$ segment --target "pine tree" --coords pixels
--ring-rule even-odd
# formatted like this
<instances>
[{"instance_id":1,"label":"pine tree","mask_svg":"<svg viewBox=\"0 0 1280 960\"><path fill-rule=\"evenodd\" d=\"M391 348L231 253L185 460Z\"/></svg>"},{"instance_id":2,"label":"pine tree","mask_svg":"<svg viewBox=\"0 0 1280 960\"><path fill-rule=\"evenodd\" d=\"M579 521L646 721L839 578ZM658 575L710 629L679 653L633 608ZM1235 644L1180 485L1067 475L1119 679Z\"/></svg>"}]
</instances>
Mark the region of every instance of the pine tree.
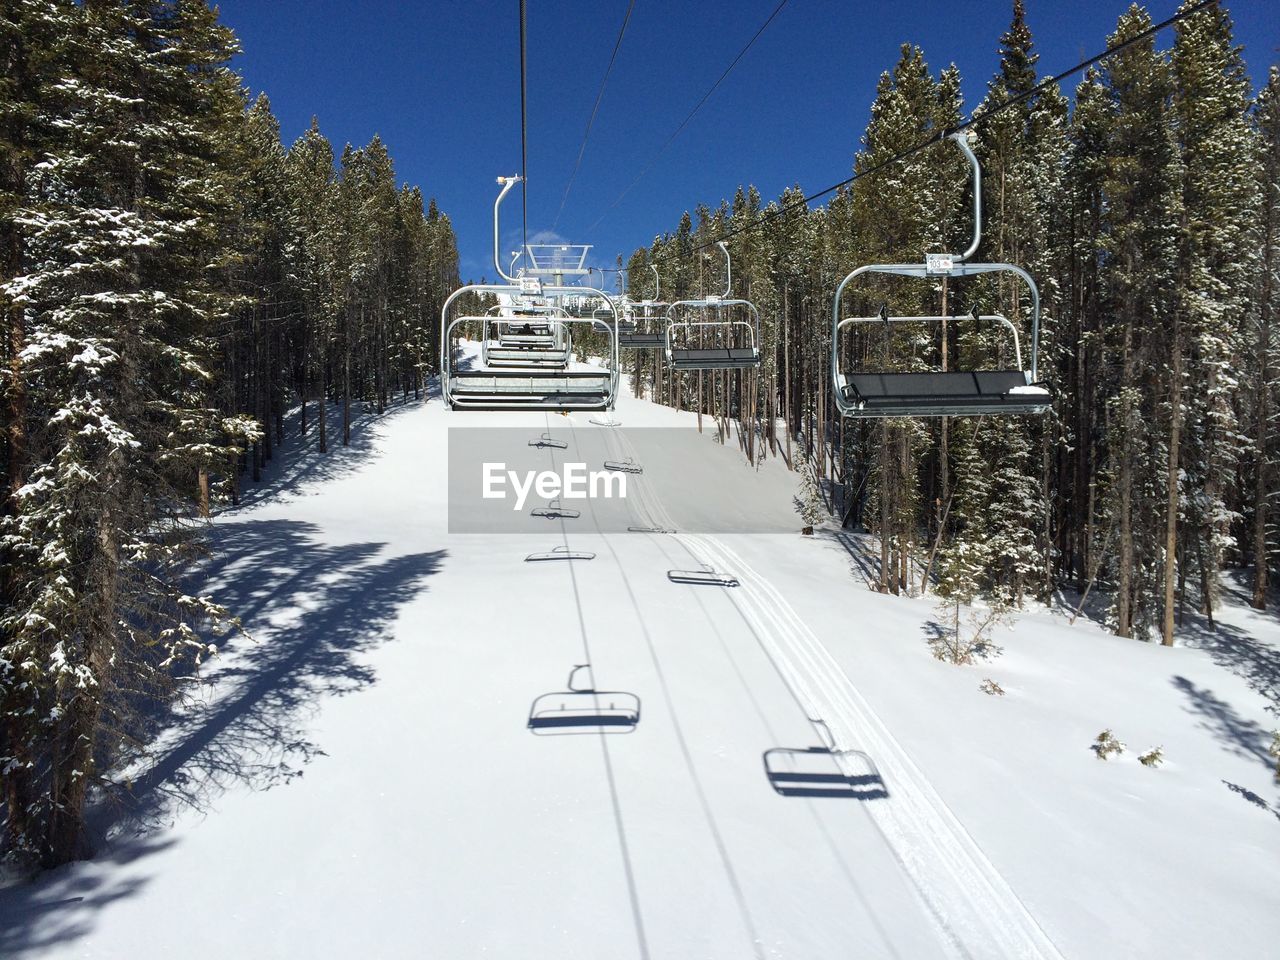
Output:
<instances>
[{"instance_id":1,"label":"pine tree","mask_svg":"<svg viewBox=\"0 0 1280 960\"><path fill-rule=\"evenodd\" d=\"M1104 453L1105 419L1104 397L1110 380L1104 350L1103 330L1108 319L1105 308L1104 269L1099 249L1108 228L1104 196L1107 166L1107 151L1114 115L1099 74L1091 69L1075 91L1075 108L1066 131L1062 178L1050 205L1057 215L1049 219L1051 270L1055 278L1057 349L1046 357L1060 397L1055 415L1063 428L1057 475L1059 533L1056 537L1063 577L1074 578L1078 589L1084 591L1100 569L1111 544L1110 523L1104 520L1100 531L1098 473Z\"/></svg>"},{"instance_id":2,"label":"pine tree","mask_svg":"<svg viewBox=\"0 0 1280 960\"><path fill-rule=\"evenodd\" d=\"M22 370L32 408L48 412L11 514L0 521L4 547L16 569L12 601L0 619L4 661L31 671L23 694L36 712L24 742L7 745L6 774L22 779L23 810L14 811L22 849L53 865L87 853L82 813L90 786L100 781L107 730L117 743L127 723L125 691L164 687L171 663L200 658L210 649L192 623L226 615L215 603L183 591L178 576L192 554L193 480L212 452L253 431L246 422L220 417L210 404L212 351L208 331L227 314L214 263L226 207L228 176L218 134L239 104L234 77L224 67L235 43L204 4L150 3L124 6L88 5L76 8L67 36L76 71L60 82L52 108L65 120L46 143L38 174L28 179L17 218L25 233L24 271L7 286L32 321Z\"/></svg>"},{"instance_id":3,"label":"pine tree","mask_svg":"<svg viewBox=\"0 0 1280 960\"><path fill-rule=\"evenodd\" d=\"M307 403L313 396L317 398L317 443L320 453L327 453L328 443L326 402L332 386L329 361L331 346L337 335L341 303L341 286L339 278L337 188L333 149L313 118L310 128L292 145L285 162L290 213L296 232L285 246L284 257L301 314L300 335L299 391L302 401L302 427L305 432Z\"/></svg>"},{"instance_id":4,"label":"pine tree","mask_svg":"<svg viewBox=\"0 0 1280 960\"><path fill-rule=\"evenodd\" d=\"M252 480L260 480L263 466L273 458L275 446L282 443L287 374L284 358L289 331L284 251L296 229L291 220L287 194L285 154L280 142L279 127L264 93L236 118L235 133L228 143L237 180L233 196L231 255L227 264L234 320L230 335L223 338L224 362L231 374L223 384L231 394L222 398L227 409L249 411L263 427L260 439L253 443L249 455Z\"/></svg>"},{"instance_id":5,"label":"pine tree","mask_svg":"<svg viewBox=\"0 0 1280 960\"><path fill-rule=\"evenodd\" d=\"M1254 580L1251 601L1255 608L1265 610L1271 569L1278 557L1275 516L1280 505L1280 488L1275 479L1276 410L1280 410L1280 332L1277 328L1277 312L1280 308L1280 68L1272 67L1267 84L1258 97L1255 119L1258 134L1260 162L1258 172L1260 244L1259 275L1254 285L1256 304L1254 334L1249 350L1254 360L1252 402L1253 467L1251 557L1254 567Z\"/></svg>"},{"instance_id":6,"label":"pine tree","mask_svg":"<svg viewBox=\"0 0 1280 960\"><path fill-rule=\"evenodd\" d=\"M1107 401L1109 504L1119 539L1113 619L1117 635L1145 638L1155 626L1159 605L1159 573L1163 557L1163 526L1153 511L1141 509L1142 504L1166 502L1168 436L1159 427L1169 423L1169 363L1176 341L1168 324L1176 308L1178 224L1181 216L1179 186L1181 178L1170 103L1173 79L1169 66L1149 36L1109 58L1105 75L1114 116L1108 145L1106 182L1109 221L1102 248L1110 259L1107 296L1112 314L1109 364L1119 375ZM1116 45L1147 30L1152 23L1145 11L1134 5L1121 19L1108 45Z\"/></svg>"},{"instance_id":7,"label":"pine tree","mask_svg":"<svg viewBox=\"0 0 1280 960\"><path fill-rule=\"evenodd\" d=\"M1171 416L1174 433L1185 416L1187 447L1181 461L1170 451L1170 475L1175 478L1180 465L1187 493L1185 510L1191 522L1204 609L1211 617L1218 591L1217 573L1234 541L1229 527L1238 514L1229 507L1227 478L1236 473L1243 451L1235 398L1240 392L1238 374L1257 263L1257 188L1254 140L1247 116L1249 85L1239 48L1233 44L1231 18L1221 6L1215 4L1178 23L1172 55L1174 119L1182 172L1180 238L1175 370L1185 370L1185 401ZM1164 641L1173 643L1173 558L1168 563ZM1173 551L1175 508L1171 499L1169 551Z\"/></svg>"},{"instance_id":8,"label":"pine tree","mask_svg":"<svg viewBox=\"0 0 1280 960\"><path fill-rule=\"evenodd\" d=\"M1059 175L1063 145L1058 134L1063 118L1063 103L1055 90L1029 97L1036 83L1034 46L1021 2L1015 2L1011 26L1001 39L1001 68L978 115L1016 97L1026 98L999 112L980 128L979 154L984 169L984 232L979 258L1018 264L1044 277L1049 261L1044 252L1051 198ZM956 437L981 445L972 455L957 444L956 457L967 470L957 481L957 498L952 513L956 521L966 521L958 537L982 541L969 548L989 552L988 586L1020 599L1029 583L1037 583L1046 592L1040 573L1050 544L1046 517L1048 493L1037 459L1054 421L1051 413L1044 421L1026 418L994 419ZM968 305L994 303L997 312L1010 317L1028 343L1031 327L1022 319L1030 316L1030 296L1023 283L1003 278L999 284L970 284ZM1013 365L1012 348L1004 328L969 325L956 332L958 352L975 365ZM1049 327L1054 291L1048 282L1042 292L1045 333Z\"/></svg>"},{"instance_id":9,"label":"pine tree","mask_svg":"<svg viewBox=\"0 0 1280 960\"><path fill-rule=\"evenodd\" d=\"M32 1L9 3L0 9L0 197L0 309L5 330L0 338L2 405L0 409L0 458L5 482L0 494L0 785L0 805L6 813L0 851L30 850L27 841L40 807L40 778L35 771L44 758L39 746L43 733L41 691L44 685L40 662L16 656L22 646L6 623L8 612L17 609L22 582L19 547L3 533L18 511L17 496L27 481L32 417L24 355L30 333L29 315L23 300L27 290L24 219L36 210L26 182L42 156L42 146L55 132L56 106L63 98L74 53L70 40L77 14L70 2L46 3Z\"/></svg>"},{"instance_id":10,"label":"pine tree","mask_svg":"<svg viewBox=\"0 0 1280 960\"><path fill-rule=\"evenodd\" d=\"M851 228L859 241L851 253L860 262L920 262L927 251L953 248L962 195L953 185L964 181L964 162L949 145L919 154L871 179L855 182L851 198ZM879 514L875 528L881 542L880 589L896 593L909 587L910 552L918 534L917 521L922 501L919 470L930 437L921 421L887 420L845 434L853 449L849 456L867 461L872 485L868 506ZM855 171L862 171L958 122L960 101L958 72L952 66L933 79L920 49L904 46L894 71L882 75ZM854 364L884 369L922 369L934 362L933 332L903 323L847 346ZM860 288L849 300L861 315L871 315L886 301L897 315L936 313L936 294L929 283L896 279L890 283ZM919 347L923 343L930 344L922 357Z\"/></svg>"}]
</instances>

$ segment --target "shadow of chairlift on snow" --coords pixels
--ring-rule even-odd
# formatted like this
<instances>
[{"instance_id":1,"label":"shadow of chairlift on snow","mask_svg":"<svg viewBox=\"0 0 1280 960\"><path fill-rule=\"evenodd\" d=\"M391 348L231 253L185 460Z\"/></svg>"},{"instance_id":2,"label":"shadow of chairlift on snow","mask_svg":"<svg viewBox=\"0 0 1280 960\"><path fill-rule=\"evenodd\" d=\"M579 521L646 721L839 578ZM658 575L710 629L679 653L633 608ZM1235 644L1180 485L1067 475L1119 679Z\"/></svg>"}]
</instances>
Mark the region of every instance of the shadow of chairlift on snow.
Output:
<instances>
[{"instance_id":1,"label":"shadow of chairlift on snow","mask_svg":"<svg viewBox=\"0 0 1280 960\"><path fill-rule=\"evenodd\" d=\"M763 765L771 786L781 796L794 797L867 800L888 799L889 792L871 757L861 751L836 749L832 744L805 748L771 748L763 753ZM830 744L834 741L824 721L810 719L823 733L823 739Z\"/></svg>"},{"instance_id":2,"label":"shadow of chairlift on snow","mask_svg":"<svg viewBox=\"0 0 1280 960\"><path fill-rule=\"evenodd\" d=\"M538 696L532 703L527 724L528 729L536 735L563 735L600 733L615 734L633 732L640 719L640 698L628 692L596 690L593 683L586 687L575 686L575 677L580 670L591 671L590 664L578 664L572 668L564 691L549 693Z\"/></svg>"},{"instance_id":3,"label":"shadow of chairlift on snow","mask_svg":"<svg viewBox=\"0 0 1280 960\"><path fill-rule=\"evenodd\" d=\"M568 442L552 438L549 432L545 432L536 439L528 442L528 446L532 447L548 449L556 449L563 450L568 448Z\"/></svg>"},{"instance_id":4,"label":"shadow of chairlift on snow","mask_svg":"<svg viewBox=\"0 0 1280 960\"><path fill-rule=\"evenodd\" d=\"M560 500L556 498L551 500L543 507L534 508L530 513L531 517L550 519L578 519L581 515L581 511L563 507Z\"/></svg>"},{"instance_id":5,"label":"shadow of chairlift on snow","mask_svg":"<svg viewBox=\"0 0 1280 960\"><path fill-rule=\"evenodd\" d=\"M531 553L524 558L526 562L535 562L572 560L593 560L597 554L587 551L578 551L572 550L566 546L558 546L547 552Z\"/></svg>"},{"instance_id":6,"label":"shadow of chairlift on snow","mask_svg":"<svg viewBox=\"0 0 1280 960\"><path fill-rule=\"evenodd\" d=\"M669 570L667 575L669 580L674 583L698 585L711 585L725 587L738 587L740 584L738 579L731 575L717 572L713 567L704 564L699 570Z\"/></svg>"},{"instance_id":7,"label":"shadow of chairlift on snow","mask_svg":"<svg viewBox=\"0 0 1280 960\"><path fill-rule=\"evenodd\" d=\"M605 470L613 472L638 475L643 473L643 467L632 458L626 458L625 460L617 461L604 461L603 466Z\"/></svg>"}]
</instances>

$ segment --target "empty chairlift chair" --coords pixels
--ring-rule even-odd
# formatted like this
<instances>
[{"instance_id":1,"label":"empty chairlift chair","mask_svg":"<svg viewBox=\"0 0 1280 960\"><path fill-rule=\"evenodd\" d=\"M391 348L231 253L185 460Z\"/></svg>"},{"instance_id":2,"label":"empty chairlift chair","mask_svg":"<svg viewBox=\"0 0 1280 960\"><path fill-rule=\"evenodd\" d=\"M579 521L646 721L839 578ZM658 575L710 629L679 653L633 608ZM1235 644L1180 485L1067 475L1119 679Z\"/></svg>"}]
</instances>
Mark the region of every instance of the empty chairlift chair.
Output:
<instances>
[{"instance_id":1,"label":"empty chairlift chair","mask_svg":"<svg viewBox=\"0 0 1280 960\"><path fill-rule=\"evenodd\" d=\"M655 289L653 299L630 303L628 322L619 327L619 348L623 350L665 350L667 346L666 319L665 312L669 305L659 300L659 291L660 283L657 270L651 263L655 278Z\"/></svg>"},{"instance_id":2,"label":"empty chairlift chair","mask_svg":"<svg viewBox=\"0 0 1280 960\"><path fill-rule=\"evenodd\" d=\"M726 244L719 241L718 246L724 254L726 261L726 289L724 295L695 300L676 301L669 306L665 348L668 361L675 370L707 370L759 368L760 312L750 301L731 298L731 260ZM682 313L690 319L678 320Z\"/></svg>"},{"instance_id":3,"label":"empty chairlift chair","mask_svg":"<svg viewBox=\"0 0 1280 960\"><path fill-rule=\"evenodd\" d=\"M497 409L612 410L618 391L617 307L608 295L592 288L559 285L566 274L586 273L562 257L550 257L531 246L526 255L536 265L513 278L502 269L498 249L500 203L520 177L498 178L502 188L494 206L494 265L506 283L463 286L448 297L441 311L441 345L440 364L442 397L450 409ZM572 366L566 358L545 363L529 362L496 363L495 351L503 349L566 350L570 324L592 324L592 319L569 316L561 305L568 297L594 296L607 306L613 317L607 328L608 338L607 367ZM508 303L513 313L518 309L538 312L525 318L457 315L457 307L466 294L497 296ZM455 362L455 346L463 328L484 330L486 337L481 359L490 361L475 369ZM579 251L579 264L587 248L573 245L555 245L560 254L572 248ZM489 324L497 324L498 345L488 345ZM542 273L555 278L557 285L544 285ZM554 343L556 336L562 337L558 347Z\"/></svg>"},{"instance_id":4,"label":"empty chairlift chair","mask_svg":"<svg viewBox=\"0 0 1280 960\"><path fill-rule=\"evenodd\" d=\"M482 364L488 368L542 369L565 369L571 360L572 340L567 314L561 308L544 304L513 303L507 295L507 303L496 308L501 312L484 325L482 337Z\"/></svg>"},{"instance_id":5,"label":"empty chairlift chair","mask_svg":"<svg viewBox=\"0 0 1280 960\"><path fill-rule=\"evenodd\" d=\"M923 264L884 264L859 267L841 281L834 295L831 368L837 407L845 417L916 417L982 415L1041 414L1052 406L1050 393L1037 379L1040 303L1038 289L1028 272L1010 263L968 263L981 239L981 170L965 134L959 132L951 137L967 157L973 175L974 239L964 254L928 254ZM848 284L867 273L916 278L959 278L1001 273L1013 275L1028 287L1031 311L1029 364L1025 365L1018 327L1003 315L974 312L966 316L894 316L886 304L875 316L842 316L842 301ZM1009 334L1013 365L989 369L968 368L927 371L908 371L871 367L841 370L841 334L856 328L877 329L888 338L894 324L939 325L945 332L946 324L984 324Z\"/></svg>"},{"instance_id":6,"label":"empty chairlift chair","mask_svg":"<svg viewBox=\"0 0 1280 960\"><path fill-rule=\"evenodd\" d=\"M666 319L665 311L668 305L657 301L644 300L632 305L634 311L630 319L630 329L620 328L619 335L619 348L623 350L665 350L667 346Z\"/></svg>"}]
</instances>

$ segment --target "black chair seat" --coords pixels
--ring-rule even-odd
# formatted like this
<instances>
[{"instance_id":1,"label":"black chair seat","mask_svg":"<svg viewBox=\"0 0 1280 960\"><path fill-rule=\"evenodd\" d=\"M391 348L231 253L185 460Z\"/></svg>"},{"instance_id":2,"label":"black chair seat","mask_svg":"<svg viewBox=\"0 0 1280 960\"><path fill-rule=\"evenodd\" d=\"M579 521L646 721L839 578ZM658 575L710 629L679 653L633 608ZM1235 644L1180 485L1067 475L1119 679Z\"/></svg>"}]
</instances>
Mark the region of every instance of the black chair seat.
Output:
<instances>
[{"instance_id":1,"label":"black chair seat","mask_svg":"<svg viewBox=\"0 0 1280 960\"><path fill-rule=\"evenodd\" d=\"M759 366L759 356L757 351L751 348L672 348L671 353L671 364L677 369L732 369Z\"/></svg>"},{"instance_id":2,"label":"black chair seat","mask_svg":"<svg viewBox=\"0 0 1280 960\"><path fill-rule=\"evenodd\" d=\"M626 349L664 349L666 345L666 335L662 333L630 333L622 332L619 337L619 347Z\"/></svg>"},{"instance_id":3,"label":"black chair seat","mask_svg":"<svg viewBox=\"0 0 1280 960\"><path fill-rule=\"evenodd\" d=\"M1013 412L1017 411L1038 412L1049 406L1048 393L1011 393L1012 389L1027 386L1025 374L1020 370L862 373L848 375L843 398L867 411L890 410L909 414L914 411L944 413L953 408L972 413L987 410Z\"/></svg>"},{"instance_id":4,"label":"black chair seat","mask_svg":"<svg viewBox=\"0 0 1280 960\"><path fill-rule=\"evenodd\" d=\"M610 377L610 371L600 368L594 369L571 369L545 373L527 372L516 370L493 370L483 371L473 370L455 371L452 375L458 382L481 381L488 379L523 379L545 377L559 380L568 379L581 380L604 379Z\"/></svg>"}]
</instances>

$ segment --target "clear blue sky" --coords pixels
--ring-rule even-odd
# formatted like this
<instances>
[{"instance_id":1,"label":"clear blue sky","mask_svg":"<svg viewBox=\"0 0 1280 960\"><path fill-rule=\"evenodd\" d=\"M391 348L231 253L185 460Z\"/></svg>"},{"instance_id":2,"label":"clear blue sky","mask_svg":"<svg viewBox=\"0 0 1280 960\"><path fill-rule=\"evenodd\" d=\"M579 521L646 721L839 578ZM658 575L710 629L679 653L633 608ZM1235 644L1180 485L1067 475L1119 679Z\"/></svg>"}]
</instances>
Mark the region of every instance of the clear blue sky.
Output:
<instances>
[{"instance_id":1,"label":"clear blue sky","mask_svg":"<svg viewBox=\"0 0 1280 960\"><path fill-rule=\"evenodd\" d=\"M796 181L809 192L848 176L879 74L893 64L903 41L922 45L934 71L953 61L961 68L968 108L979 102L997 65L998 38L1010 19L1011 0L922 0L872 3L859 0L792 0L651 171L588 237L586 231L634 178L775 7L778 0L638 0L579 173L555 232L561 239L594 244L593 262L606 265L675 225L683 210L730 195L738 184L755 183L768 200ZM237 31L245 51L234 64L254 91L267 92L289 143L316 117L334 145L365 143L377 132L389 146L400 180L419 185L452 217L458 234L463 278L492 277L490 227L496 176L520 171L517 0L219 0L224 21ZM529 226L531 235L552 228L628 0L529 0ZM1026 0L1043 73L1052 74L1100 50L1129 0ZM1274 0L1237 0L1229 5L1256 86L1280 49L1280 20ZM505 251L518 247L519 193L511 193L505 210ZM1178 0L1156 0L1147 7L1157 21L1176 11Z\"/></svg>"}]
</instances>

